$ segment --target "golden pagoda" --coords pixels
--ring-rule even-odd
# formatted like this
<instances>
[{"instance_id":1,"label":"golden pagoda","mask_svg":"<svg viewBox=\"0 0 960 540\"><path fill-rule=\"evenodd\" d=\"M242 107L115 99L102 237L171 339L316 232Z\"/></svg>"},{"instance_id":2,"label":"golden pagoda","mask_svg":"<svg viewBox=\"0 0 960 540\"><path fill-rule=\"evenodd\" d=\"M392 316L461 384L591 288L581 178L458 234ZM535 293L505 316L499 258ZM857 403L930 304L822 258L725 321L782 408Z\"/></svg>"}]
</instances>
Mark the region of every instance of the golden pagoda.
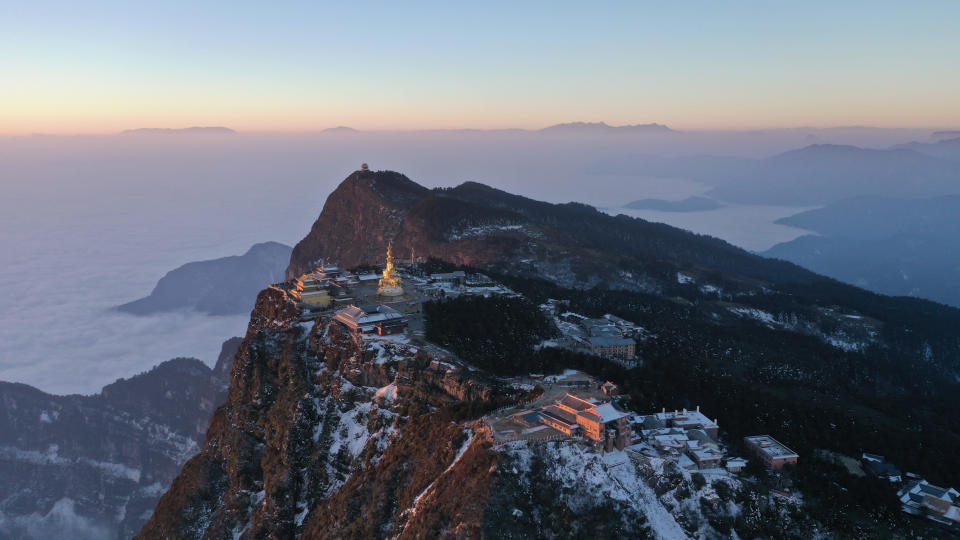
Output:
<instances>
[{"instance_id":1,"label":"golden pagoda","mask_svg":"<svg viewBox=\"0 0 960 540\"><path fill-rule=\"evenodd\" d=\"M383 296L400 296L404 294L402 286L402 281L393 263L392 250L392 242L388 244L386 266L382 273L382 277L379 281L378 291L378 295Z\"/></svg>"}]
</instances>

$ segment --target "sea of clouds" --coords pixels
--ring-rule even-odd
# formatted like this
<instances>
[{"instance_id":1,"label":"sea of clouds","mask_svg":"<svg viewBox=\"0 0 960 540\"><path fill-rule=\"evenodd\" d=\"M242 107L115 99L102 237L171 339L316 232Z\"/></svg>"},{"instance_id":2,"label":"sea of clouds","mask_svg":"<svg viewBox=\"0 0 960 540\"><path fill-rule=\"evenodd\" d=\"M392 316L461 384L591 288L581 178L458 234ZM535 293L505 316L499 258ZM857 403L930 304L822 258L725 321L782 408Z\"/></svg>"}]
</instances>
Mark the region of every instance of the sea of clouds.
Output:
<instances>
[{"instance_id":1,"label":"sea of clouds","mask_svg":"<svg viewBox=\"0 0 960 540\"><path fill-rule=\"evenodd\" d=\"M713 211L684 213L621 210L620 205L639 198L680 199L705 192L708 187L681 179L648 178L641 174L591 176L589 170L599 160L640 150L673 155L684 153L722 153L747 156L770 154L802 145L802 133L776 138L731 136L677 135L644 139L546 138L518 132L489 133L459 132L193 136L175 135L0 138L0 375L0 380L26 383L53 393L93 393L119 377L128 377L176 356L191 356L212 365L224 339L246 332L246 316L212 317L185 311L140 318L111 310L114 306L149 294L156 281L168 271L184 263L244 253L253 243L271 240L293 245L307 233L331 190L363 161L375 169L394 169L429 187L452 186L470 180L551 202L577 201L718 236L748 249L761 250L800 235L802 230L771 224L775 219L798 212L799 208L727 206Z\"/></svg>"}]
</instances>

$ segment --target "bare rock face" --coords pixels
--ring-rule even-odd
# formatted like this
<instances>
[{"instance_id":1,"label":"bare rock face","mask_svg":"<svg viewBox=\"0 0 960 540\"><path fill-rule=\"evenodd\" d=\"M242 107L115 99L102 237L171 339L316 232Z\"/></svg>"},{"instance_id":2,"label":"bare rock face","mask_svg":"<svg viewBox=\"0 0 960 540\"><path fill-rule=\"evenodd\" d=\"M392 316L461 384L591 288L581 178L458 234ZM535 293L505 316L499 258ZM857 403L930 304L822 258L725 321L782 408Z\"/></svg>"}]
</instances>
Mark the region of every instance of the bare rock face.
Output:
<instances>
[{"instance_id":1,"label":"bare rock face","mask_svg":"<svg viewBox=\"0 0 960 540\"><path fill-rule=\"evenodd\" d=\"M95 396L54 396L22 384L0 383L0 519L0 538L129 538L146 522L159 498L188 458L199 450L211 413L226 398L227 372L240 341L237 337L225 343L215 371L196 359L180 358L164 362L146 373L111 383Z\"/></svg>"},{"instance_id":2,"label":"bare rock face","mask_svg":"<svg viewBox=\"0 0 960 540\"><path fill-rule=\"evenodd\" d=\"M388 172L356 171L340 184L328 198L318 219L305 239L296 245L291 256L291 264L286 273L289 279L313 268L313 261L339 262L347 267L375 261L383 257L387 243L398 234L402 226L403 218L412 207L429 194L429 190L413 182L399 173Z\"/></svg>"}]
</instances>

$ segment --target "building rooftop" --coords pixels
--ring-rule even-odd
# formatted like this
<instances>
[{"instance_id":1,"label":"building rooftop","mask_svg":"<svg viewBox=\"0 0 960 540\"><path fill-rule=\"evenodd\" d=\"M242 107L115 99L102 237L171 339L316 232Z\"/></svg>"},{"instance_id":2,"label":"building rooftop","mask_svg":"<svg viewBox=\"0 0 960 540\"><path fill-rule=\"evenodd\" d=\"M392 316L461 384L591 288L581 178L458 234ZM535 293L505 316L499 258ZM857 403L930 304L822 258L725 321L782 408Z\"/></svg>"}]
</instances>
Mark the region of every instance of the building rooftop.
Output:
<instances>
[{"instance_id":1,"label":"building rooftop","mask_svg":"<svg viewBox=\"0 0 960 540\"><path fill-rule=\"evenodd\" d=\"M883 461L867 460L864 466L875 476L886 477L899 477L902 473L893 465Z\"/></svg>"},{"instance_id":2,"label":"building rooftop","mask_svg":"<svg viewBox=\"0 0 960 540\"><path fill-rule=\"evenodd\" d=\"M655 413L650 415L646 415L654 418L666 424L669 420L675 426L687 429L700 428L709 428L718 427L716 420L711 419L701 412L698 405L696 410L689 410L685 409L681 410L669 411L664 410L659 413Z\"/></svg>"},{"instance_id":3,"label":"building rooftop","mask_svg":"<svg viewBox=\"0 0 960 540\"><path fill-rule=\"evenodd\" d=\"M567 393L558 401L562 405L578 411L583 411L595 406L596 402L591 402L568 393Z\"/></svg>"},{"instance_id":4,"label":"building rooftop","mask_svg":"<svg viewBox=\"0 0 960 540\"><path fill-rule=\"evenodd\" d=\"M722 454L715 450L711 449L691 449L690 452L695 458L698 462L702 461L713 460L718 460L722 458Z\"/></svg>"},{"instance_id":5,"label":"building rooftop","mask_svg":"<svg viewBox=\"0 0 960 540\"><path fill-rule=\"evenodd\" d=\"M610 403L604 403L593 408L592 412L597 415L602 423L610 422L630 415L630 414L617 409Z\"/></svg>"},{"instance_id":6,"label":"building rooftop","mask_svg":"<svg viewBox=\"0 0 960 540\"><path fill-rule=\"evenodd\" d=\"M550 405L540 410L539 412L544 415L553 418L569 425L572 427L577 425L577 423L575 415L555 405Z\"/></svg>"},{"instance_id":7,"label":"building rooftop","mask_svg":"<svg viewBox=\"0 0 960 540\"><path fill-rule=\"evenodd\" d=\"M758 435L744 438L749 442L753 444L763 453L772 458L784 459L800 457L796 453L775 439L768 435Z\"/></svg>"},{"instance_id":8,"label":"building rooftop","mask_svg":"<svg viewBox=\"0 0 960 540\"><path fill-rule=\"evenodd\" d=\"M541 413L534 411L519 415L526 422L530 424L535 424L541 421Z\"/></svg>"},{"instance_id":9,"label":"building rooftop","mask_svg":"<svg viewBox=\"0 0 960 540\"><path fill-rule=\"evenodd\" d=\"M337 311L334 317L338 320L355 325L369 324L382 321L397 319L402 319L403 315L400 312L382 304L370 303L358 305L350 305Z\"/></svg>"}]
</instances>

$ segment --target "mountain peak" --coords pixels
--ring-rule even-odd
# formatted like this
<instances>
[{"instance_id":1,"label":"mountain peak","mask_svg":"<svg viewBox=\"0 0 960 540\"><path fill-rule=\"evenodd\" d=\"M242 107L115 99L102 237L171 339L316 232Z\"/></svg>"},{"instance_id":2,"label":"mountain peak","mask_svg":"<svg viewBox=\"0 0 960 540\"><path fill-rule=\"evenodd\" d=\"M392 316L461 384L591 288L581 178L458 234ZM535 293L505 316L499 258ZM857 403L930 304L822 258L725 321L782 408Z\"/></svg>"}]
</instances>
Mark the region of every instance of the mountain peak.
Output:
<instances>
[{"instance_id":1,"label":"mountain peak","mask_svg":"<svg viewBox=\"0 0 960 540\"><path fill-rule=\"evenodd\" d=\"M359 189L370 189L389 203L405 205L426 195L430 190L413 181L401 173L387 170L374 171L362 167L347 177L334 192L335 193L344 189L354 190Z\"/></svg>"},{"instance_id":2,"label":"mountain peak","mask_svg":"<svg viewBox=\"0 0 960 540\"><path fill-rule=\"evenodd\" d=\"M141 128L122 131L119 135L136 135L140 136L149 135L233 135L238 133L235 130L221 126L195 126L186 128Z\"/></svg>"},{"instance_id":3,"label":"mountain peak","mask_svg":"<svg viewBox=\"0 0 960 540\"><path fill-rule=\"evenodd\" d=\"M348 126L337 126L335 127L328 128L321 130L321 133L359 133L359 130Z\"/></svg>"},{"instance_id":4,"label":"mountain peak","mask_svg":"<svg viewBox=\"0 0 960 540\"><path fill-rule=\"evenodd\" d=\"M613 126L601 121L602 122L573 122L556 124L539 130L542 133L576 133L593 134L608 133L612 134L639 133L667 133L675 131L665 125L655 123Z\"/></svg>"}]
</instances>

